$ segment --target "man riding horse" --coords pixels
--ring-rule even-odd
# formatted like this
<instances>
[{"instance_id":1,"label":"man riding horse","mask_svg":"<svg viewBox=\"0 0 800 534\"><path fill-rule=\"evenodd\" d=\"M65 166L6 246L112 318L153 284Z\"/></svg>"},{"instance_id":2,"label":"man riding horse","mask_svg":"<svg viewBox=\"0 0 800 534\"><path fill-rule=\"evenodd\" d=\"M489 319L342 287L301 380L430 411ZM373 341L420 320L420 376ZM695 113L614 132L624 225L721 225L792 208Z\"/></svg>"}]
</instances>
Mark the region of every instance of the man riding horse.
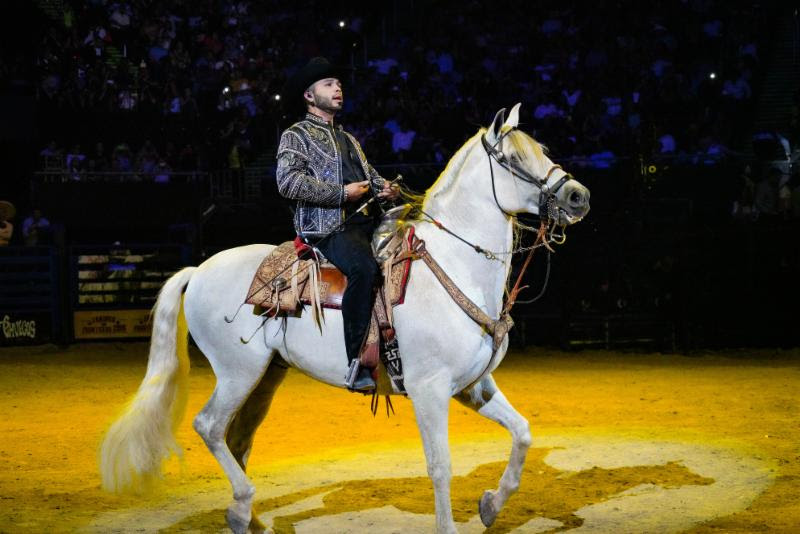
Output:
<instances>
[{"instance_id":1,"label":"man riding horse","mask_svg":"<svg viewBox=\"0 0 800 534\"><path fill-rule=\"evenodd\" d=\"M376 388L369 369L359 367L359 354L369 326L374 295L373 289L381 273L372 254L371 237L378 221L379 211L374 203L362 208L365 195L372 194L381 199L394 200L399 194L367 161L358 141L333 120L344 105L340 70L323 57L316 57L302 68L286 83L289 100L302 97L306 111L305 117L282 133L277 155L277 182L280 195L296 201L294 220L295 230L302 240L317 249L348 278L341 305L346 350L349 363L347 388L356 391L367 391Z\"/></svg>"}]
</instances>

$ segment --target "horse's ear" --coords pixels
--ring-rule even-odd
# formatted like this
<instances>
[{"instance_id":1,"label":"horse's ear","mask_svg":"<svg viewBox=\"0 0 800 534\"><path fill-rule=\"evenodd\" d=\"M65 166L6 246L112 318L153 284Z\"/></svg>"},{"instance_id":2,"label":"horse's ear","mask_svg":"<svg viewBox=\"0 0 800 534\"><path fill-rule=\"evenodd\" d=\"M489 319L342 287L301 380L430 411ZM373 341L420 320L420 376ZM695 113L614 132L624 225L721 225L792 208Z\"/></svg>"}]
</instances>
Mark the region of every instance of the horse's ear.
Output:
<instances>
[{"instance_id":1,"label":"horse's ear","mask_svg":"<svg viewBox=\"0 0 800 534\"><path fill-rule=\"evenodd\" d=\"M514 128L518 127L519 121L519 111L522 103L517 103L511 110L507 119L504 124L505 127Z\"/></svg>"},{"instance_id":2,"label":"horse's ear","mask_svg":"<svg viewBox=\"0 0 800 534\"><path fill-rule=\"evenodd\" d=\"M501 108L497 113L491 125L487 131L486 136L489 144L493 145L499 137L501 131L505 121L505 108Z\"/></svg>"}]
</instances>

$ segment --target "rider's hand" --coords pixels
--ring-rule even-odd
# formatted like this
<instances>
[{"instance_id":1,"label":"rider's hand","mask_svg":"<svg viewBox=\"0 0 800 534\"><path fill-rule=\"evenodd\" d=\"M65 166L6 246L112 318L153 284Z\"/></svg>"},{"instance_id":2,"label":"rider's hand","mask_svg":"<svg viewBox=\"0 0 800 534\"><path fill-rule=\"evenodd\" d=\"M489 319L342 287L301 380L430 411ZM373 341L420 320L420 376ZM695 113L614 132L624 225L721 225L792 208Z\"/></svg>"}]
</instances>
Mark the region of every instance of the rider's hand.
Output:
<instances>
[{"instance_id":1,"label":"rider's hand","mask_svg":"<svg viewBox=\"0 0 800 534\"><path fill-rule=\"evenodd\" d=\"M357 182L350 183L345 185L345 190L346 202L356 201L360 199L369 189L369 181L365 181Z\"/></svg>"},{"instance_id":2,"label":"rider's hand","mask_svg":"<svg viewBox=\"0 0 800 534\"><path fill-rule=\"evenodd\" d=\"M385 181L384 184L383 189L379 192L377 196L382 199L395 200L399 195L399 188L389 182L389 181Z\"/></svg>"}]
</instances>

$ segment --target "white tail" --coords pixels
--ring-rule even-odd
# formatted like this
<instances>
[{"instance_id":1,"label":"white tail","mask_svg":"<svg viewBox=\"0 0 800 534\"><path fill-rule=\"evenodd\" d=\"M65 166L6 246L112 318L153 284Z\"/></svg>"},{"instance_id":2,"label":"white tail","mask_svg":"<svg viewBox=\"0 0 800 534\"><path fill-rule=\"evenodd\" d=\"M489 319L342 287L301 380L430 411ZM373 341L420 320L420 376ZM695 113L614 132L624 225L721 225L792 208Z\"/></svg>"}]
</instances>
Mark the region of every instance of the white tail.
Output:
<instances>
[{"instance_id":1,"label":"white tail","mask_svg":"<svg viewBox=\"0 0 800 534\"><path fill-rule=\"evenodd\" d=\"M174 433L185 413L188 390L189 359L188 354L188 332L182 310L182 293L196 268L188 266L172 276L162 287L154 308L152 335L146 374L137 392L107 432L100 449L100 468L103 486L107 491L120 492L128 490L142 491L161 475L163 463L172 453L180 455L182 451L175 440Z\"/></svg>"}]
</instances>

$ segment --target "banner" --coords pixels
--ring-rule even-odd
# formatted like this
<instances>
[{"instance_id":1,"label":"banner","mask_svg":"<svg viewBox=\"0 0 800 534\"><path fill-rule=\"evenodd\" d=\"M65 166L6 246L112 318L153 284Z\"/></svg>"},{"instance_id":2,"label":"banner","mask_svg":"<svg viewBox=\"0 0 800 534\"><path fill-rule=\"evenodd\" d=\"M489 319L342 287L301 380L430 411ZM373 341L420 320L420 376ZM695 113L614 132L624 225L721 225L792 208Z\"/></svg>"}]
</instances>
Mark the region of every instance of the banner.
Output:
<instances>
[{"instance_id":1,"label":"banner","mask_svg":"<svg viewBox=\"0 0 800 534\"><path fill-rule=\"evenodd\" d=\"M26 345L41 344L46 343L51 340L51 316L50 312L0 312L0 346Z\"/></svg>"},{"instance_id":2,"label":"banner","mask_svg":"<svg viewBox=\"0 0 800 534\"><path fill-rule=\"evenodd\" d=\"M149 337L151 330L150 309L138 309L136 310L105 310L77 311L73 313L74 335L75 339L97 339Z\"/></svg>"}]
</instances>

